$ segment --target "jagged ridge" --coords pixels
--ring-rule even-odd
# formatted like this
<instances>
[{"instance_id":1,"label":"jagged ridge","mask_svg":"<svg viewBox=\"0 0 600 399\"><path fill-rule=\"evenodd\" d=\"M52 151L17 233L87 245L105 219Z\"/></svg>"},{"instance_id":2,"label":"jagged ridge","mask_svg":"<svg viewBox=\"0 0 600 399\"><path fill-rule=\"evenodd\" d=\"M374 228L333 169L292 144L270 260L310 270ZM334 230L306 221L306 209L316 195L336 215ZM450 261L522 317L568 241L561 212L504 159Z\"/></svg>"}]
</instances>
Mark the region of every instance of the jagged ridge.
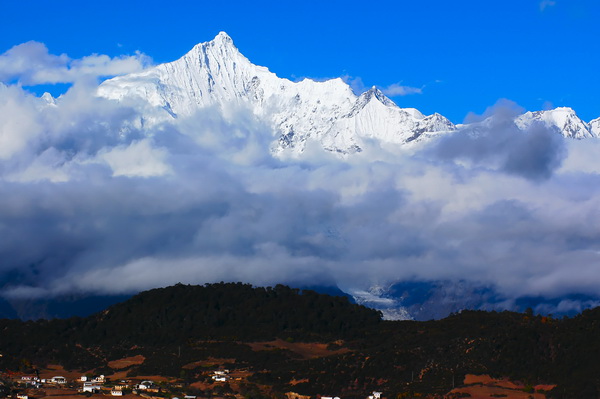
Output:
<instances>
[{"instance_id":1,"label":"jagged ridge","mask_svg":"<svg viewBox=\"0 0 600 399\"><path fill-rule=\"evenodd\" d=\"M138 109L146 126L193 116L198 110L213 107L218 109L225 118L233 118L237 109L246 109L271 127L274 136L272 149L277 155L286 152L301 154L309 141L315 141L328 151L347 154L363 151L367 139L402 145L425 140L442 133L455 130L456 126L438 112L426 117L414 108L400 108L375 87L357 96L341 78L319 82L309 79L296 82L278 77L265 67L254 65L240 53L227 33L221 32L211 41L198 44L180 59L151 68L142 72L113 78L102 83L97 91L100 96L115 100ZM556 130L565 137L578 139L600 137L600 117L588 123L581 120L571 108L564 107L545 111L527 112L517 117L514 122L524 131L537 123Z\"/></svg>"}]
</instances>

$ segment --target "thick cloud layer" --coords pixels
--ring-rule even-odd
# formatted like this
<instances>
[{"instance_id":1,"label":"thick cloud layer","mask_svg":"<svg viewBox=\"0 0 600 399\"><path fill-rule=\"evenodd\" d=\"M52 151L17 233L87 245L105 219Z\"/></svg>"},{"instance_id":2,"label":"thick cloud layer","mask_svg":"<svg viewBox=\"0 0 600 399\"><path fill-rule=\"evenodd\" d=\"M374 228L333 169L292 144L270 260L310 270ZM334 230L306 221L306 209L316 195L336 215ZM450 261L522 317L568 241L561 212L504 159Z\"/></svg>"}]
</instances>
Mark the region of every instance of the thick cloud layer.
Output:
<instances>
[{"instance_id":1,"label":"thick cloud layer","mask_svg":"<svg viewBox=\"0 0 600 399\"><path fill-rule=\"evenodd\" d=\"M518 130L504 107L494 109L494 117L412 150L379 143L343 160L310 144L302 159L275 159L268 150L275 134L245 109L202 110L191 118L145 130L134 111L94 96L95 83L80 81L59 99L37 98L16 85L0 85L0 236L0 278L3 296L31 297L72 293L126 293L181 282L243 281L261 285L283 283L298 285L335 284L352 291L397 282L444 281L449 285L481 287L492 293L478 307L511 308L523 297L544 297L540 309L548 312L592 306L600 295L600 162L597 157L600 141L569 141L539 125L524 133ZM572 299L575 294L586 296L585 302Z\"/></svg>"}]
</instances>

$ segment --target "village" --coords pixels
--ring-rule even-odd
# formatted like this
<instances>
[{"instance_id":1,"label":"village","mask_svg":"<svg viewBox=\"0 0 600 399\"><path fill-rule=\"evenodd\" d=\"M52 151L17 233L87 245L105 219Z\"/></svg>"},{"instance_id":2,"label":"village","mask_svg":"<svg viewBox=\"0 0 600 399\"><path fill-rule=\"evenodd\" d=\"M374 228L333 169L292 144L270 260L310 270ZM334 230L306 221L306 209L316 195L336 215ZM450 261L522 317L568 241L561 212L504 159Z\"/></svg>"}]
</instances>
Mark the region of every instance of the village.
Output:
<instances>
[{"instance_id":1,"label":"village","mask_svg":"<svg viewBox=\"0 0 600 399\"><path fill-rule=\"evenodd\" d=\"M149 399L196 399L205 398L206 396L196 394L197 389L191 389L181 382L175 380L171 381L163 379L152 380L143 378L112 379L103 375L82 375L76 378L70 378L60 375L45 377L38 374L34 375L20 375L13 373L2 373L0 383L0 397L15 399L47 399L51 398L70 399L78 399L82 397L103 396L112 396L124 399L144 398ZM244 399L244 395L236 394L229 385L230 382L241 382L245 377L231 372L227 369L219 369L207 372L207 385L222 387L214 390L217 395L211 395L212 398L239 399ZM311 399L311 397L291 392L285 394L286 399ZM381 392L374 392L365 399L382 399ZM340 399L339 396L318 395L316 399Z\"/></svg>"}]
</instances>

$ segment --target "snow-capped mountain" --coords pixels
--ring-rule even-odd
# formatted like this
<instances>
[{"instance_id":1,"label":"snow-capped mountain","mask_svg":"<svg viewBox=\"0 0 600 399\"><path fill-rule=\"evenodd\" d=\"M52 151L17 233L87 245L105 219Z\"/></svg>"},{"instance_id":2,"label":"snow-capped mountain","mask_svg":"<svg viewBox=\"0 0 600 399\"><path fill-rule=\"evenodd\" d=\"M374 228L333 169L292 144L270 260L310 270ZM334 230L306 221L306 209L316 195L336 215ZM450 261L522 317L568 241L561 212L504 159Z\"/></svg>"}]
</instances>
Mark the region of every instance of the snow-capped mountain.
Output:
<instances>
[{"instance_id":1,"label":"snow-capped mountain","mask_svg":"<svg viewBox=\"0 0 600 399\"><path fill-rule=\"evenodd\" d=\"M261 121L271 126L274 137L272 147L274 153L288 152L302 154L308 142L313 141L330 151L343 154L361 152L368 140L404 145L427 140L440 134L456 130L457 126L438 113L426 116L413 108L400 108L375 87L357 96L341 78L322 81L307 79L297 82L278 77L265 67L254 65L240 53L227 33L221 32L211 41L196 45L192 50L176 61L159 65L141 72L117 77L103 82L98 89L98 95L137 108L142 116L141 123L146 126L168 121L172 122L192 116L201 109L216 109L226 118L231 117L239 109L247 109ZM551 110L527 112L515 118L516 126L525 131L535 124L542 124L569 138L581 139L600 136L600 117L588 123L581 120L571 108L562 107Z\"/></svg>"},{"instance_id":2,"label":"snow-capped mountain","mask_svg":"<svg viewBox=\"0 0 600 399\"><path fill-rule=\"evenodd\" d=\"M142 112L144 124L153 124L188 117L203 108L216 107L225 115L237 107L247 108L257 117L271 125L274 133L273 151L277 153L290 150L295 153L301 153L309 140L318 141L327 150L345 154L362 151L365 139L374 139L389 143L409 143L427 135L454 130L454 125L446 118L438 114L425 116L415 109L402 109L375 87L357 97L349 86L340 78L319 82L307 78L297 83L278 77L266 68L253 64L239 52L228 35L222 31L211 41L197 45L188 53L174 62L159 65L145 71L113 78L102 83L98 90L99 95L137 108Z\"/></svg>"},{"instance_id":3,"label":"snow-capped mountain","mask_svg":"<svg viewBox=\"0 0 600 399\"><path fill-rule=\"evenodd\" d=\"M520 129L526 130L536 123L541 123L548 127L555 129L564 136L570 138L579 139L596 137L600 137L600 118L593 121L588 124L579 118L573 109L566 107L561 107L550 110L530 112L525 113L516 118L515 122Z\"/></svg>"}]
</instances>

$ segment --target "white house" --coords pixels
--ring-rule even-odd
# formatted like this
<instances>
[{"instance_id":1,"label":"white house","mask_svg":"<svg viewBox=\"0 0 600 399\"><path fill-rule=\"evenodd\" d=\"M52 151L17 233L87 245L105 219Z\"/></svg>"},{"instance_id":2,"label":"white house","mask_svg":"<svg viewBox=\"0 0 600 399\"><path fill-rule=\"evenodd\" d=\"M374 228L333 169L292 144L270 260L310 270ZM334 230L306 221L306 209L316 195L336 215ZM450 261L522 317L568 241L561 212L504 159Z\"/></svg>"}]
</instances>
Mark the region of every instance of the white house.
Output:
<instances>
[{"instance_id":1,"label":"white house","mask_svg":"<svg viewBox=\"0 0 600 399\"><path fill-rule=\"evenodd\" d=\"M66 378L61 376L54 376L56 377L52 377L50 380L51 383L62 384L66 384L67 382Z\"/></svg>"},{"instance_id":2,"label":"white house","mask_svg":"<svg viewBox=\"0 0 600 399\"><path fill-rule=\"evenodd\" d=\"M86 392L95 393L100 392L102 388L101 386L90 382L85 382L82 389L82 392Z\"/></svg>"},{"instance_id":3,"label":"white house","mask_svg":"<svg viewBox=\"0 0 600 399\"><path fill-rule=\"evenodd\" d=\"M137 388L140 390L146 390L153 387L155 385L153 381L147 380L146 381L142 381L138 386Z\"/></svg>"},{"instance_id":4,"label":"white house","mask_svg":"<svg viewBox=\"0 0 600 399\"><path fill-rule=\"evenodd\" d=\"M122 390L130 388L130 385L128 381L122 380L120 381L114 385L113 389L118 390Z\"/></svg>"}]
</instances>

